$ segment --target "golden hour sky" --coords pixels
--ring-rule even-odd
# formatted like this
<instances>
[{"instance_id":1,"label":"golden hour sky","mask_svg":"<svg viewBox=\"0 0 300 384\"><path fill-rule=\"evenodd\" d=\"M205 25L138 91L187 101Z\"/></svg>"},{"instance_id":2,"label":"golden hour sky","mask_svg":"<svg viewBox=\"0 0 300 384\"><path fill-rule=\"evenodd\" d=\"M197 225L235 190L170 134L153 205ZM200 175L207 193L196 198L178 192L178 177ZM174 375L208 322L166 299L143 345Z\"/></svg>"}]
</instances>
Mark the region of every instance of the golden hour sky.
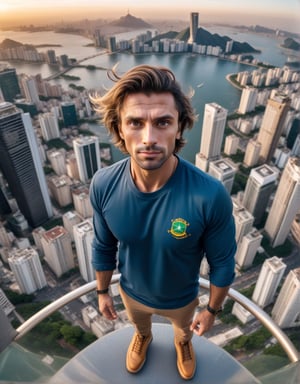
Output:
<instances>
[{"instance_id":1,"label":"golden hour sky","mask_svg":"<svg viewBox=\"0 0 300 384\"><path fill-rule=\"evenodd\" d=\"M23 24L33 23L37 25L48 23L83 19L118 18L125 15L129 11L134 16L146 19L155 18L178 18L188 20L189 14L192 10L200 13L200 22L228 22L236 24L258 24L273 27L286 28L300 33L300 0L250 0L246 1L238 0L202 0L198 2L194 0L134 0L109 0L17 0L0 0L0 26Z\"/></svg>"}]
</instances>

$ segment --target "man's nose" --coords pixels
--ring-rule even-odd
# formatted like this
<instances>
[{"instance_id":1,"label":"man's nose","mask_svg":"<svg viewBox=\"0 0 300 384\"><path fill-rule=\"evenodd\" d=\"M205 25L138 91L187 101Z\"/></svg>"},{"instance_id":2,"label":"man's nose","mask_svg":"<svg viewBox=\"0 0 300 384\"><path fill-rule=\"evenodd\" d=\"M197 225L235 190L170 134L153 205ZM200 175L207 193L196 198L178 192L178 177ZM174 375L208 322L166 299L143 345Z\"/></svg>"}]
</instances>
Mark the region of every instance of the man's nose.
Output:
<instances>
[{"instance_id":1,"label":"man's nose","mask_svg":"<svg viewBox=\"0 0 300 384\"><path fill-rule=\"evenodd\" d=\"M144 125L143 134L143 143L146 144L154 144L157 142L156 133L155 129L154 128L151 123Z\"/></svg>"}]
</instances>

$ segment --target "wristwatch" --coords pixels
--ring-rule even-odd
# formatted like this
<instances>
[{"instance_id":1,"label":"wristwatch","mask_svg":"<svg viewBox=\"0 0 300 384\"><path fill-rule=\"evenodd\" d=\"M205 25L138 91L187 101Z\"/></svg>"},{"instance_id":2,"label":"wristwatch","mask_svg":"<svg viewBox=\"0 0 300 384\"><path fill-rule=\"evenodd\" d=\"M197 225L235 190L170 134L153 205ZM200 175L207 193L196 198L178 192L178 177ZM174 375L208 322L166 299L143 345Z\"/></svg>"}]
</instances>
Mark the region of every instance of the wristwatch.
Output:
<instances>
[{"instance_id":1,"label":"wristwatch","mask_svg":"<svg viewBox=\"0 0 300 384\"><path fill-rule=\"evenodd\" d=\"M102 290L98 289L96 291L97 295L107 294L109 291L109 289L107 288Z\"/></svg>"},{"instance_id":2,"label":"wristwatch","mask_svg":"<svg viewBox=\"0 0 300 384\"><path fill-rule=\"evenodd\" d=\"M223 309L222 308L221 306L218 310L217 308L217 310L209 306L211 305L207 304L207 308L206 306L207 311L211 313L211 314L215 316L221 313Z\"/></svg>"}]
</instances>

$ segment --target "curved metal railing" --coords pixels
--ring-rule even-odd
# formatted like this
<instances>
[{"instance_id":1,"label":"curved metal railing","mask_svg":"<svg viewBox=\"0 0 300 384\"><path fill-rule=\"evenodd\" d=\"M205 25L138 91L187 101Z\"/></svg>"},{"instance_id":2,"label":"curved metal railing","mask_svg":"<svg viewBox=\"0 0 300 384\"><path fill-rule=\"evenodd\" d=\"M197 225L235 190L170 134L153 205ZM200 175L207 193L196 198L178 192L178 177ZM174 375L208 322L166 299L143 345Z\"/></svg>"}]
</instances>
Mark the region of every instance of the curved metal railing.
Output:
<instances>
[{"instance_id":1,"label":"curved metal railing","mask_svg":"<svg viewBox=\"0 0 300 384\"><path fill-rule=\"evenodd\" d=\"M286 334L276 325L269 315L253 302L232 288L229 288L228 296L241 305L258 319L271 333L277 340L288 356L291 362L296 362L300 360L300 354ZM46 318L51 314L70 302L96 289L96 281L93 281L82 286L67 294L53 302L35 314L16 329L17 334L14 340L18 340L20 338L33 328L40 322ZM200 287L209 290L210 282L202 277L199 280ZM120 274L116 274L112 276L111 284L119 282Z\"/></svg>"}]
</instances>

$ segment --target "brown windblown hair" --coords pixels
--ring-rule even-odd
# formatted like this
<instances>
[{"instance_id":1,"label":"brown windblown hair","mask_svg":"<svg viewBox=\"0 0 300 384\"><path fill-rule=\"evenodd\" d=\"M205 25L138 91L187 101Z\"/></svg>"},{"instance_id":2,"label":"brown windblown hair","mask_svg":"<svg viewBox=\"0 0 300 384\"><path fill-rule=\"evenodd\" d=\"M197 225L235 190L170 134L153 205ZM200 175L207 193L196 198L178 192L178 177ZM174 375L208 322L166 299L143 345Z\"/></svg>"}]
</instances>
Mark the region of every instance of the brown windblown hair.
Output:
<instances>
[{"instance_id":1,"label":"brown windblown hair","mask_svg":"<svg viewBox=\"0 0 300 384\"><path fill-rule=\"evenodd\" d=\"M122 76L119 76L114 68L108 72L108 76L111 80L116 82L112 88L103 96L96 95L90 97L92 103L96 111L100 113L102 122L109 132L112 138L113 142L123 153L127 153L124 141L119 135L120 113L125 99L129 94L140 93L150 94L153 93L170 93L173 95L179 116L179 124L181 135L180 139L176 140L174 152L178 152L185 144L183 133L186 128L191 129L196 119L196 116L191 104L190 98L184 94L172 71L164 67L156 67L148 65L139 65L131 69Z\"/></svg>"}]
</instances>

